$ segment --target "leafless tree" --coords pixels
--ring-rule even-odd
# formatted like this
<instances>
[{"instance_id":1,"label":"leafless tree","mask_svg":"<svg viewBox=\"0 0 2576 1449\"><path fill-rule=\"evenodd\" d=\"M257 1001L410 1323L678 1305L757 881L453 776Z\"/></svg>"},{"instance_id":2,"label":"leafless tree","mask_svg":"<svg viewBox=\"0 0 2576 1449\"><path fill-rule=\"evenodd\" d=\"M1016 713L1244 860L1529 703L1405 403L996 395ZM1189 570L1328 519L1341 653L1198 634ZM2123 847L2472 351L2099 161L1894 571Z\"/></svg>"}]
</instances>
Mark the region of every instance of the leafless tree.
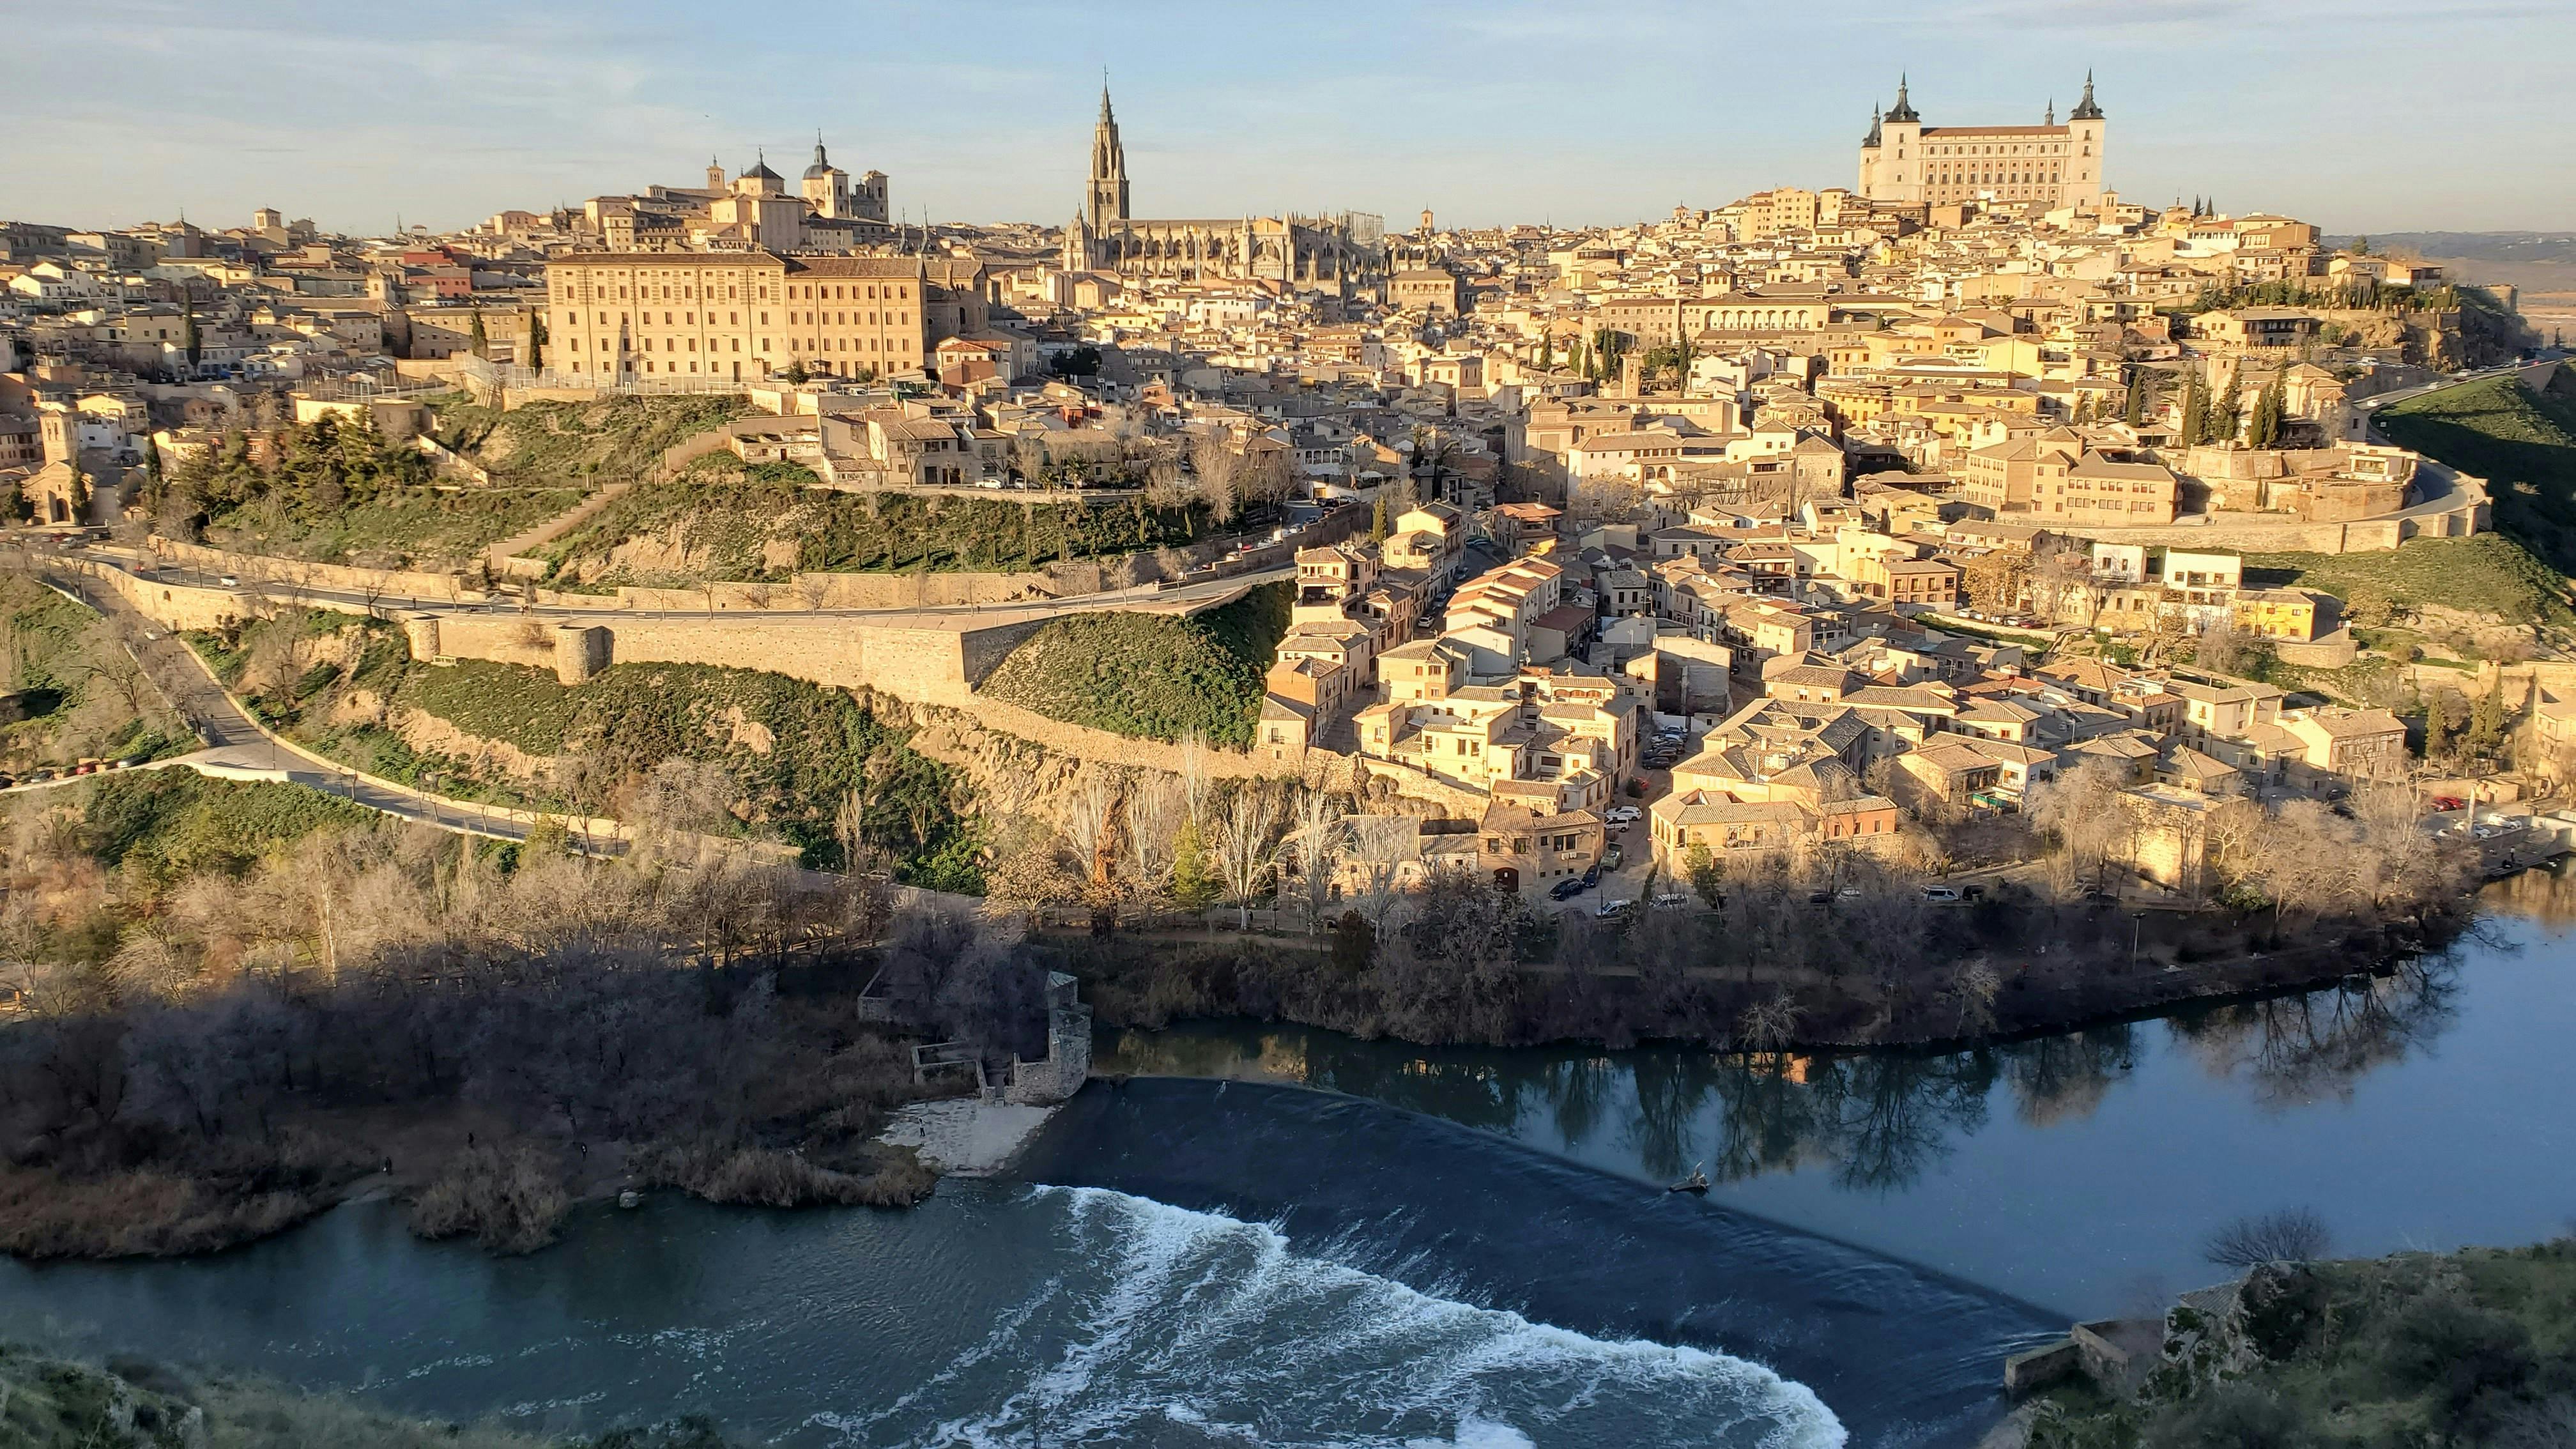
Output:
<instances>
[{"instance_id":1,"label":"leafless tree","mask_svg":"<svg viewBox=\"0 0 2576 1449\"><path fill-rule=\"evenodd\" d=\"M2269 1264L2296 1264L2322 1260L2331 1250L2331 1233L2319 1215L2307 1209L2288 1209L2256 1217L2239 1219L2221 1227L2203 1242L2203 1259L2220 1267L2246 1269Z\"/></svg>"},{"instance_id":2,"label":"leafless tree","mask_svg":"<svg viewBox=\"0 0 2576 1449\"><path fill-rule=\"evenodd\" d=\"M1737 1023L1737 1038L1750 1052L1777 1052L1795 1040L1798 1026L1806 1011L1784 987L1770 997L1756 1002L1741 1014Z\"/></svg>"},{"instance_id":3,"label":"leafless tree","mask_svg":"<svg viewBox=\"0 0 2576 1449\"><path fill-rule=\"evenodd\" d=\"M1403 867L1420 859L1420 825L1415 817L1398 815L1359 815L1346 821L1350 855L1360 871L1359 883L1366 915L1373 926L1383 931L1391 907L1398 901Z\"/></svg>"},{"instance_id":4,"label":"leafless tree","mask_svg":"<svg viewBox=\"0 0 2576 1449\"><path fill-rule=\"evenodd\" d=\"M1246 465L1246 457L1236 449L1231 438L1222 432L1211 431L1194 438L1189 449L1190 462L1195 475L1198 501L1207 509L1212 522L1219 525L1230 523L1236 515L1241 498L1241 484Z\"/></svg>"},{"instance_id":5,"label":"leafless tree","mask_svg":"<svg viewBox=\"0 0 2576 1449\"><path fill-rule=\"evenodd\" d=\"M1117 855L1117 834L1121 791L1119 782L1109 770L1086 765L1078 775L1062 816L1062 833L1089 888L1105 891L1112 883L1109 877Z\"/></svg>"},{"instance_id":6,"label":"leafless tree","mask_svg":"<svg viewBox=\"0 0 2576 1449\"><path fill-rule=\"evenodd\" d=\"M1207 760L1208 746L1203 732L1194 726L1185 732L1177 744L1178 767L1177 776L1186 809L1186 821L1191 824L1205 824L1208 818L1212 787Z\"/></svg>"},{"instance_id":7,"label":"leafless tree","mask_svg":"<svg viewBox=\"0 0 2576 1449\"><path fill-rule=\"evenodd\" d=\"M1303 790L1296 795L1290 819L1290 831L1282 845L1282 855L1292 859L1296 880L1302 892L1310 929L1320 920L1329 901L1335 870L1348 842L1340 807L1330 794L1321 790Z\"/></svg>"},{"instance_id":8,"label":"leafless tree","mask_svg":"<svg viewBox=\"0 0 2576 1449\"><path fill-rule=\"evenodd\" d=\"M1259 893L1273 862L1273 838L1278 819L1277 802L1266 789L1247 782L1234 791L1225 814L1217 821L1211 837L1219 878L1238 905L1240 928L1248 930L1251 903Z\"/></svg>"},{"instance_id":9,"label":"leafless tree","mask_svg":"<svg viewBox=\"0 0 2576 1449\"><path fill-rule=\"evenodd\" d=\"M1155 771L1134 782L1127 793L1121 837L1122 863L1131 888L1147 898L1162 892L1174 862L1178 836L1185 821L1186 803L1178 779Z\"/></svg>"},{"instance_id":10,"label":"leafless tree","mask_svg":"<svg viewBox=\"0 0 2576 1449\"><path fill-rule=\"evenodd\" d=\"M1149 508L1166 509L1186 506L1192 499L1189 482L1185 475L1180 457L1176 453L1166 452L1157 455L1146 467L1144 477L1143 500Z\"/></svg>"},{"instance_id":11,"label":"leafless tree","mask_svg":"<svg viewBox=\"0 0 2576 1449\"><path fill-rule=\"evenodd\" d=\"M2057 843L2048 861L2060 890L2069 893L2079 884L2099 881L2109 862L2121 853L2132 823L2120 797L2126 786L2125 767L2110 761L2092 760L2030 789L2029 820Z\"/></svg>"}]
</instances>

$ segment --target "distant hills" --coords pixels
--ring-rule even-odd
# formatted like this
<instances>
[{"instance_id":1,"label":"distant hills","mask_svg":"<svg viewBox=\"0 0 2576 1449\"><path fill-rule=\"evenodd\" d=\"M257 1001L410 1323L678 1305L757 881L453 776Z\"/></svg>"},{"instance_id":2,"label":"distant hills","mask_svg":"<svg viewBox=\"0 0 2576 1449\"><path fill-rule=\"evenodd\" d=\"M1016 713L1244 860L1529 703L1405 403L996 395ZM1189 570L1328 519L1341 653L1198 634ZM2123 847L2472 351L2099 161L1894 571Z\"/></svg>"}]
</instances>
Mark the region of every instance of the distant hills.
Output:
<instances>
[{"instance_id":1,"label":"distant hills","mask_svg":"<svg viewBox=\"0 0 2576 1449\"><path fill-rule=\"evenodd\" d=\"M2373 251L2409 253L2429 259L2455 259L2502 263L2576 263L2576 231L2528 231L2472 232L2424 231L2365 234ZM2327 245L2347 248L2361 237L2345 235L2324 238Z\"/></svg>"}]
</instances>

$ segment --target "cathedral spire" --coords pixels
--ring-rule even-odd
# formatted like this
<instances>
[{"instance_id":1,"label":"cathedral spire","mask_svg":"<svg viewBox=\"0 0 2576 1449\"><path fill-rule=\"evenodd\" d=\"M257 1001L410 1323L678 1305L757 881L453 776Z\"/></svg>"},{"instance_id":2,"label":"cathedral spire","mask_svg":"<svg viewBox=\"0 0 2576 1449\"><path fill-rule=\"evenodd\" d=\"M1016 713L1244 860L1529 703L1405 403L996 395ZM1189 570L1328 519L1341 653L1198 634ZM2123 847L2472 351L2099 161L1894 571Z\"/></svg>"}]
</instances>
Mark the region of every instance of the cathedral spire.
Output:
<instances>
[{"instance_id":1,"label":"cathedral spire","mask_svg":"<svg viewBox=\"0 0 2576 1449\"><path fill-rule=\"evenodd\" d=\"M2056 125L2053 95L2049 101L2044 116L2044 125L2052 127Z\"/></svg>"}]
</instances>

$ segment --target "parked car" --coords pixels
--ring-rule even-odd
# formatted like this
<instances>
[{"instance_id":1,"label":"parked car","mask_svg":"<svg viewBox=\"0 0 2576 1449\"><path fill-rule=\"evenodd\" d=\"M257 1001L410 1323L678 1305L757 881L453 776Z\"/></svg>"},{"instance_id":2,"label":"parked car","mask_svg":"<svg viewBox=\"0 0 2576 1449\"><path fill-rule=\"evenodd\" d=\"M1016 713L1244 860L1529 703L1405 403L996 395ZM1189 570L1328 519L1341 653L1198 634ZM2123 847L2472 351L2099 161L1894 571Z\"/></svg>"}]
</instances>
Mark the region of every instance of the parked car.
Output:
<instances>
[{"instance_id":1,"label":"parked car","mask_svg":"<svg viewBox=\"0 0 2576 1449\"><path fill-rule=\"evenodd\" d=\"M1550 899L1560 901L1568 900L1588 889L1589 883L1579 878L1570 877L1560 882L1549 890Z\"/></svg>"},{"instance_id":2,"label":"parked car","mask_svg":"<svg viewBox=\"0 0 2576 1449\"><path fill-rule=\"evenodd\" d=\"M1690 904L1691 898L1688 894L1679 892L1665 892L1652 897L1651 905L1657 909L1674 909L1685 908Z\"/></svg>"},{"instance_id":3,"label":"parked car","mask_svg":"<svg viewBox=\"0 0 2576 1449\"><path fill-rule=\"evenodd\" d=\"M2457 811L2465 808L2465 803L2461 798L2445 796L2435 798L2432 803L2435 810L2445 812Z\"/></svg>"},{"instance_id":4,"label":"parked car","mask_svg":"<svg viewBox=\"0 0 2576 1449\"><path fill-rule=\"evenodd\" d=\"M1612 806L1604 814L1605 821L1612 824L1625 824L1632 823L1640 819L1643 812L1639 807L1627 805Z\"/></svg>"},{"instance_id":5,"label":"parked car","mask_svg":"<svg viewBox=\"0 0 2576 1449\"><path fill-rule=\"evenodd\" d=\"M1612 844L1605 851L1601 860L1601 868L1607 870L1616 870L1620 868L1624 858L1623 846Z\"/></svg>"},{"instance_id":6,"label":"parked car","mask_svg":"<svg viewBox=\"0 0 2576 1449\"><path fill-rule=\"evenodd\" d=\"M1597 918L1607 918L1615 916L1630 908L1634 902L1623 899L1605 899L1596 906L1594 913Z\"/></svg>"},{"instance_id":7,"label":"parked car","mask_svg":"<svg viewBox=\"0 0 2576 1449\"><path fill-rule=\"evenodd\" d=\"M1581 878L1585 886L1589 887L1597 884L1603 867L1597 863L1588 867Z\"/></svg>"},{"instance_id":8,"label":"parked car","mask_svg":"<svg viewBox=\"0 0 2576 1449\"><path fill-rule=\"evenodd\" d=\"M1938 903L1955 903L1962 899L1961 891L1954 887L1940 885L1926 886L1923 891L1924 898L1928 901Z\"/></svg>"}]
</instances>

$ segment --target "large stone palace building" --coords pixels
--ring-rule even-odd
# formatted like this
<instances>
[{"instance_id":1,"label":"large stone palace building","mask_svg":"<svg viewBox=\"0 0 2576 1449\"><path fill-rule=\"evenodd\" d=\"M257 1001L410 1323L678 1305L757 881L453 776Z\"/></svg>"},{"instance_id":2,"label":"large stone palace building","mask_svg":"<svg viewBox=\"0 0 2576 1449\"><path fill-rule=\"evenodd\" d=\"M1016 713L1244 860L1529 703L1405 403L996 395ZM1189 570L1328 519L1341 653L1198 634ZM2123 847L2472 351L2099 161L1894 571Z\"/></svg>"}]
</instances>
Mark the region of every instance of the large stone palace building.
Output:
<instances>
[{"instance_id":1,"label":"large stone palace building","mask_svg":"<svg viewBox=\"0 0 2576 1449\"><path fill-rule=\"evenodd\" d=\"M1894 106L1875 116L1860 149L1857 192L1868 200L1900 204L1942 206L1974 201L2039 203L2052 208L2094 205L2103 195L2104 114L2094 100L2092 76L2088 72L2081 99L2062 125L2057 122L2052 101L2044 124L2033 126L1926 126L1910 103L1902 77Z\"/></svg>"},{"instance_id":2,"label":"large stone palace building","mask_svg":"<svg viewBox=\"0 0 2576 1449\"><path fill-rule=\"evenodd\" d=\"M1381 230L1351 216L1312 218L1290 215L1217 219L1138 219L1130 215L1130 190L1118 126L1105 84L1094 134L1084 201L1064 233L1062 265L1067 272L1105 271L1128 277L1271 280L1294 290L1331 292L1344 297L1381 288L1387 272Z\"/></svg>"},{"instance_id":3,"label":"large stone palace building","mask_svg":"<svg viewBox=\"0 0 2576 1449\"><path fill-rule=\"evenodd\" d=\"M988 315L982 267L971 260L930 257L789 256L754 249L746 252L571 253L551 259L545 269L552 368L615 383L640 377L710 377L737 382L758 381L797 365L811 373L847 377L917 374L943 339L985 331Z\"/></svg>"}]
</instances>

